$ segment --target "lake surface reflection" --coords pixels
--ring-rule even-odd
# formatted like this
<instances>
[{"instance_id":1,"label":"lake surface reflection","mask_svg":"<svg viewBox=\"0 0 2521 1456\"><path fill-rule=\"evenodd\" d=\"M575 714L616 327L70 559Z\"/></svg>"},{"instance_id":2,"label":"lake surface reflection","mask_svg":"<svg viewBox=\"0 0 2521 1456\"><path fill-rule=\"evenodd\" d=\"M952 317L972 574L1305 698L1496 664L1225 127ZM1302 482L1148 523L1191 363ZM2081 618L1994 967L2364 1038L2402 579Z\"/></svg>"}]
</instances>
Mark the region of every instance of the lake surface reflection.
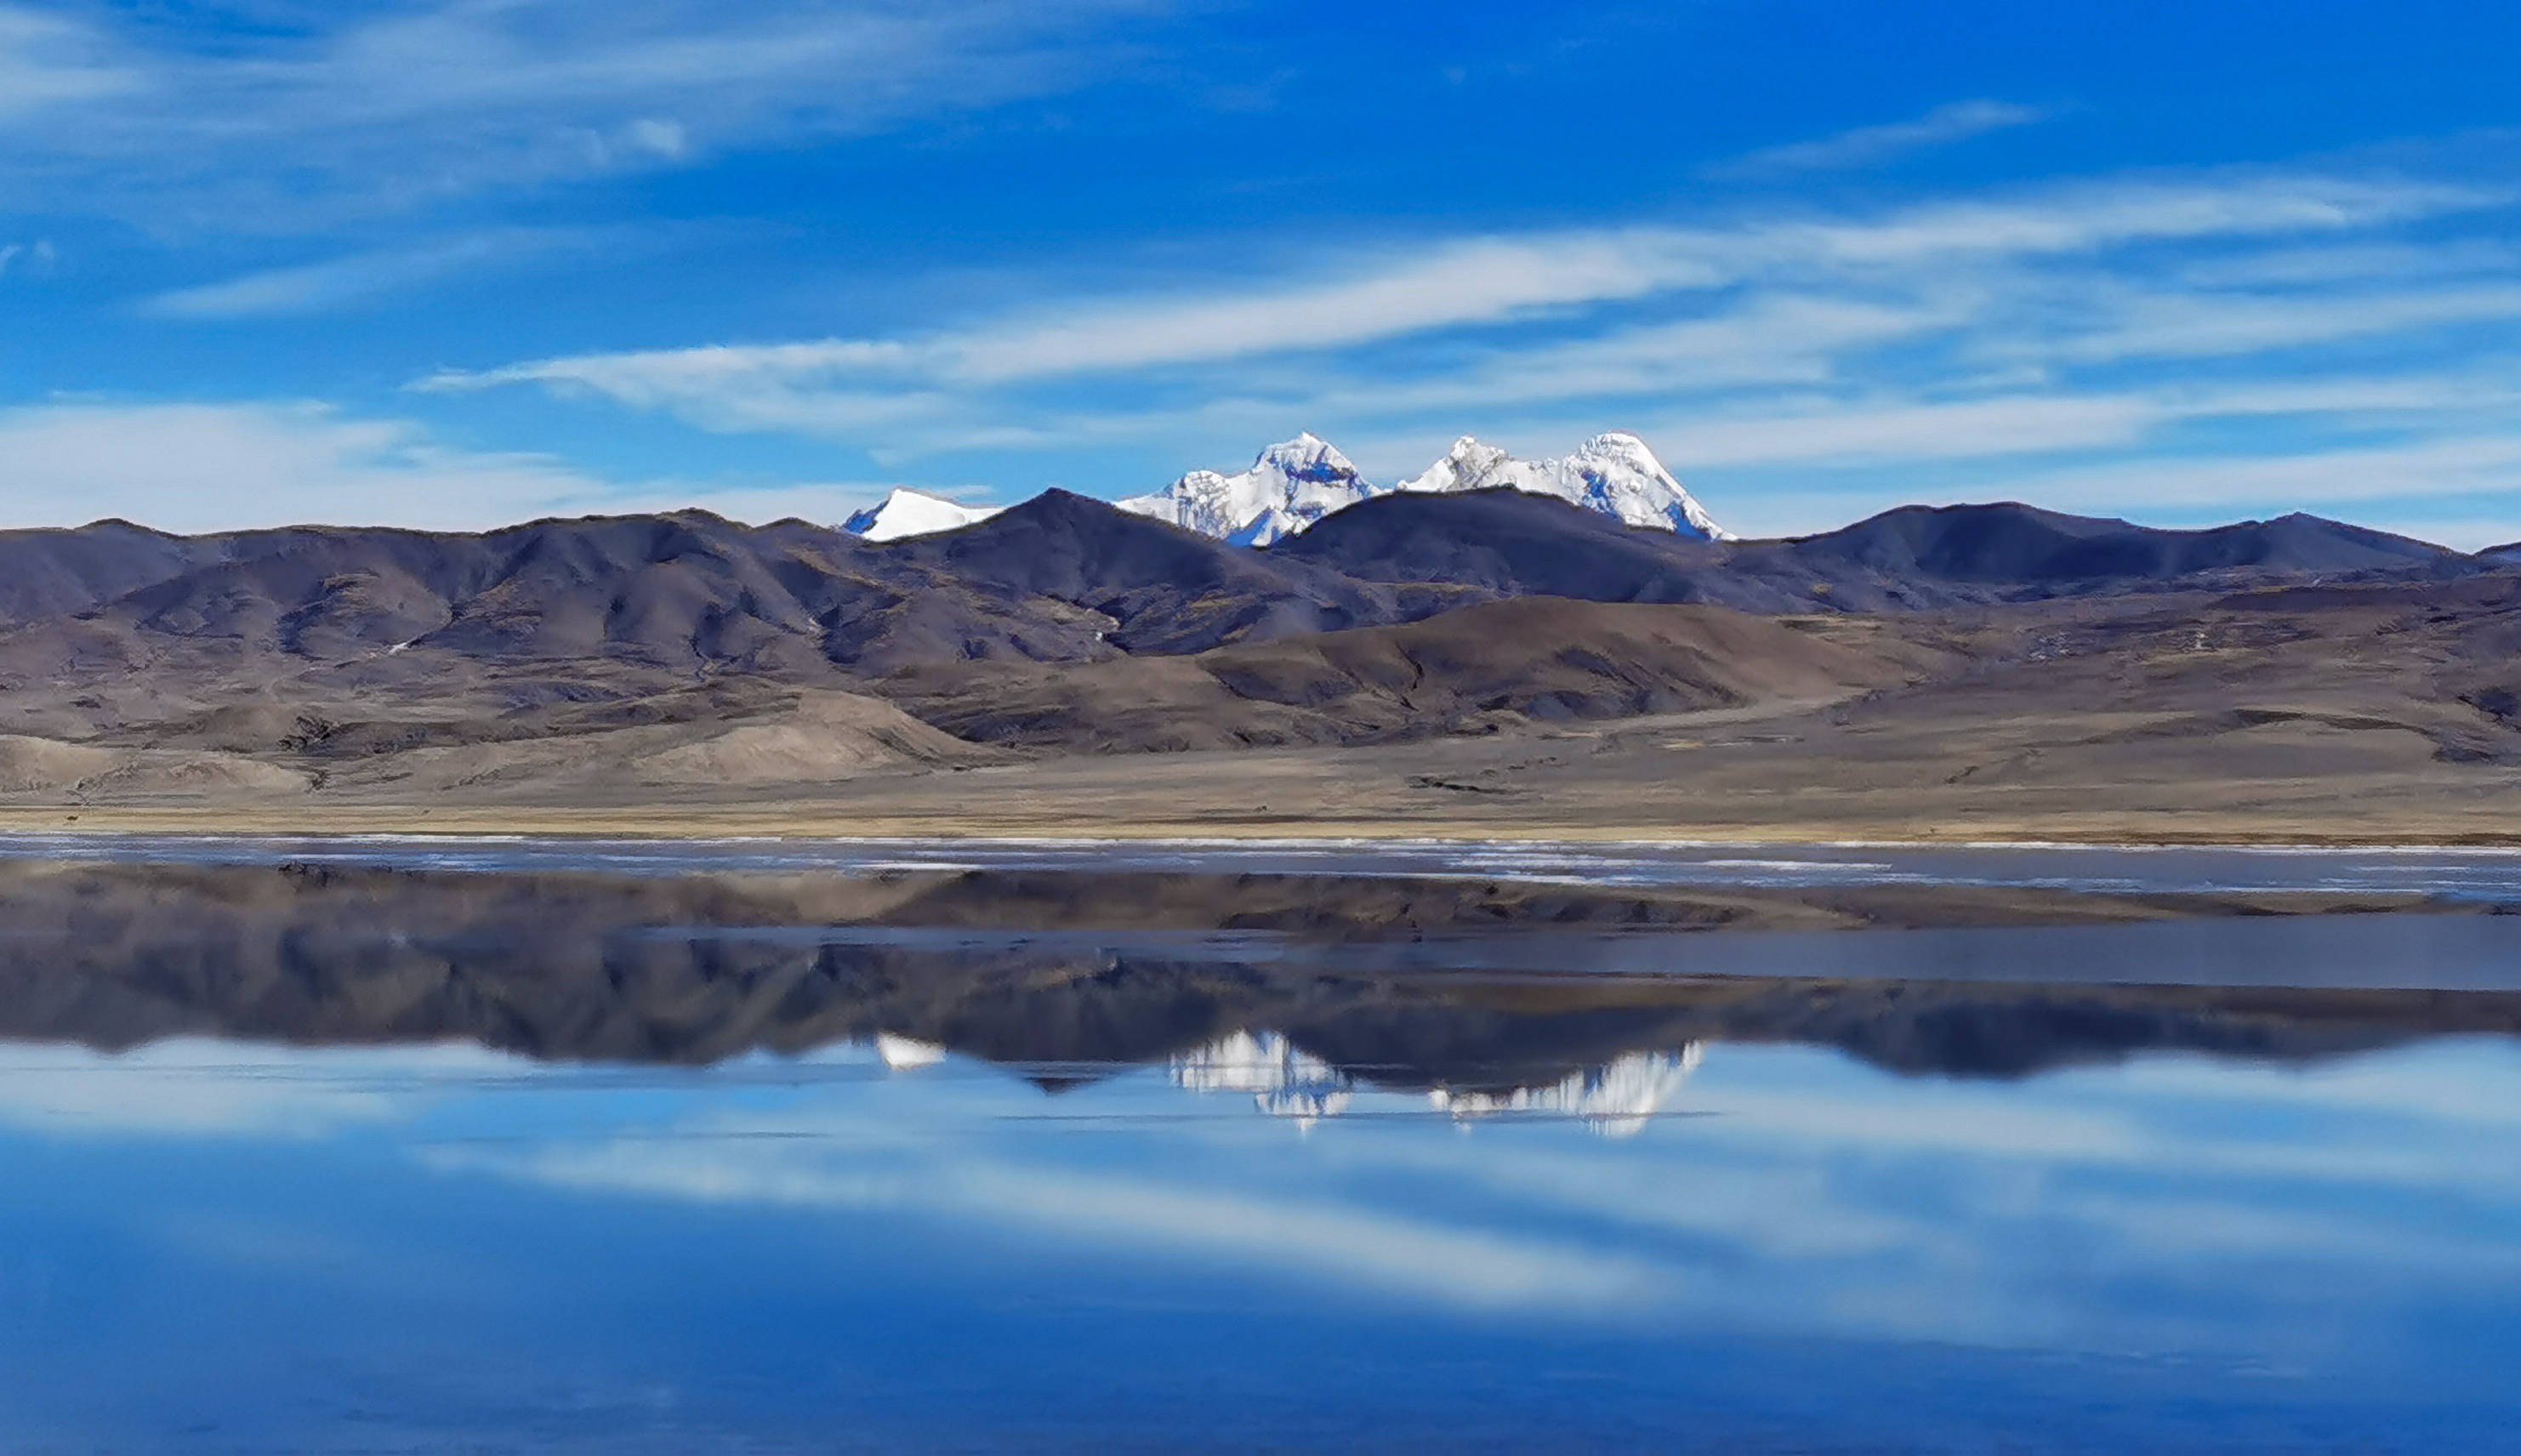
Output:
<instances>
[{"instance_id":1,"label":"lake surface reflection","mask_svg":"<svg viewBox=\"0 0 2521 1456\"><path fill-rule=\"evenodd\" d=\"M2402 860L2262 863L2254 891L2420 894L2398 913L2230 914L2116 924L2098 902L1988 900L1976 853L1968 897L1813 899L1817 871L1782 898L1744 900L1726 871L1588 880L1581 855L1546 867L1254 863L1197 848L1152 864L908 862L898 849L733 865L703 850L625 867L568 845L531 845L535 863L447 864L443 848L186 844L0 859L0 1450L1449 1449L2508 1451L2521 1342L2521 963L2492 907L2521 897L2521 862L2467 855L2437 876ZM2151 861L2077 895L2226 893L2232 879L2208 858L2183 882ZM1909 929L1814 929L1852 907ZM1896 868L1931 889L1932 855Z\"/></svg>"}]
</instances>

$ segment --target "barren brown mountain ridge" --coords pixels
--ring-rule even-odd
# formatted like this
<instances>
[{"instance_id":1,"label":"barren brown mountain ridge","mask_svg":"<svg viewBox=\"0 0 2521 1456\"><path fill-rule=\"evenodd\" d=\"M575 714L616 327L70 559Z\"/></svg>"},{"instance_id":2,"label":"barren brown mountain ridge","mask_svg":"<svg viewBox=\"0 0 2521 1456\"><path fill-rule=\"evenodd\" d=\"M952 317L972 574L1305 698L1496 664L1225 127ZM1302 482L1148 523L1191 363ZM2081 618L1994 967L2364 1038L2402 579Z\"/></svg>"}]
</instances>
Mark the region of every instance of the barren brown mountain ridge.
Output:
<instances>
[{"instance_id":1,"label":"barren brown mountain ridge","mask_svg":"<svg viewBox=\"0 0 2521 1456\"><path fill-rule=\"evenodd\" d=\"M2309 517L2172 532L2006 505L1900 510L1819 537L1712 544L1632 528L1554 500L1503 491L1369 500L1265 551L1230 546L1058 491L955 532L878 545L800 521L752 528L701 513L544 522L480 534L308 527L180 538L121 523L0 536L0 815L15 826L848 833L1460 834L1740 838L2047 837L2099 839L2504 841L2521 806L2521 572L2498 550L2472 555Z\"/></svg>"}]
</instances>

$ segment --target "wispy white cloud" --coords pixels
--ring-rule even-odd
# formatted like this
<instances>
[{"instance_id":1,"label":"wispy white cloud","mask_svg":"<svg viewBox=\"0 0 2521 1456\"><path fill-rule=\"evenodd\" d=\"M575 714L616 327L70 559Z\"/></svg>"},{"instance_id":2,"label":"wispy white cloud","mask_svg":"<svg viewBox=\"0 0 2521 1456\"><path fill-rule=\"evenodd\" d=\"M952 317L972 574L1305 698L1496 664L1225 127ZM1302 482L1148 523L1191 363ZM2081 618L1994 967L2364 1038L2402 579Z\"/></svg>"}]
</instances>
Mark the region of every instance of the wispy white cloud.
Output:
<instances>
[{"instance_id":1,"label":"wispy white cloud","mask_svg":"<svg viewBox=\"0 0 2521 1456\"><path fill-rule=\"evenodd\" d=\"M442 1083L476 1080L487 1073L527 1074L532 1065L472 1046L278 1050L195 1036L165 1040L114 1053L64 1044L22 1043L9 1046L0 1061L0 1124L61 1136L227 1137L315 1139L354 1125L405 1119L438 1093Z\"/></svg>"},{"instance_id":2,"label":"wispy white cloud","mask_svg":"<svg viewBox=\"0 0 2521 1456\"><path fill-rule=\"evenodd\" d=\"M1802 171L1855 169L1886 161L1902 156L2048 119L2051 110L1988 99L1974 99L1943 105L1914 119L1857 127L1826 137L1764 149L1707 169L1709 176L1746 176Z\"/></svg>"},{"instance_id":3,"label":"wispy white cloud","mask_svg":"<svg viewBox=\"0 0 2521 1456\"><path fill-rule=\"evenodd\" d=\"M2188 261L2173 274L2182 284L2200 289L2312 287L2379 281L2399 285L2450 277L2511 276L2521 272L2521 249L2497 239L2457 238L2421 244L2357 241L2267 249L2235 256L2221 255Z\"/></svg>"},{"instance_id":4,"label":"wispy white cloud","mask_svg":"<svg viewBox=\"0 0 2521 1456\"><path fill-rule=\"evenodd\" d=\"M0 246L0 279L13 274L39 273L51 269L58 260L57 248L48 240L39 239L29 243L11 243Z\"/></svg>"},{"instance_id":5,"label":"wispy white cloud","mask_svg":"<svg viewBox=\"0 0 2521 1456\"><path fill-rule=\"evenodd\" d=\"M2508 204L2513 195L2506 189L2405 180L2311 175L2269 175L2064 185L2034 195L1918 206L1876 219L1782 225L1754 234L1765 256L1781 245L1818 264L1872 265L2088 253L2111 247L2208 240L2299 238Z\"/></svg>"},{"instance_id":6,"label":"wispy white cloud","mask_svg":"<svg viewBox=\"0 0 2521 1456\"><path fill-rule=\"evenodd\" d=\"M472 234L406 247L375 250L296 266L262 270L215 282L161 293L140 302L140 311L168 319L220 320L315 313L432 283L448 276L506 265L576 242L576 235L553 231L509 230Z\"/></svg>"},{"instance_id":7,"label":"wispy white cloud","mask_svg":"<svg viewBox=\"0 0 2521 1456\"><path fill-rule=\"evenodd\" d=\"M18 6L0 6L0 125L44 109L128 94L145 88L145 78L137 71L112 62L110 44L97 30L62 17Z\"/></svg>"},{"instance_id":8,"label":"wispy white cloud","mask_svg":"<svg viewBox=\"0 0 2521 1456\"><path fill-rule=\"evenodd\" d=\"M1352 456L1387 479L1414 470L1464 430L1535 449L1557 448L1608 423L1644 431L1686 475L1795 477L1806 520L1764 498L1759 528L1821 529L1846 500L1867 510L1959 488L2106 510L2117 480L2139 505L2178 480L2241 509L2288 509L2296 498L2441 504L2500 489L2494 466L2472 455L2516 395L2477 347L2477 327L2521 316L2521 284L2493 250L2403 235L2401 225L2508 205L2493 188L2366 177L2259 175L2083 184L1834 218L1748 216L1724 225L1639 227L1437 243L1293 279L1192 296L1116 296L924 334L583 355L435 376L419 387L448 391L525 384L671 414L712 430L794 432L848 439L891 468L923 456L1195 438L1227 441L1218 458L1300 428L1337 432ZM2217 256L2229 280L2210 289L2189 275ZM2361 450L2371 473L2360 492L2344 482Z\"/></svg>"},{"instance_id":9,"label":"wispy white cloud","mask_svg":"<svg viewBox=\"0 0 2521 1456\"><path fill-rule=\"evenodd\" d=\"M1053 317L1017 317L964 331L891 339L844 339L560 357L430 378L421 387L440 390L527 383L591 391L641 407L672 409L711 428L808 427L817 404L829 404L831 429L852 431L934 413L940 390L967 392L1016 382L1328 351L1522 320L1532 315L1777 281L1880 286L1880 269L1946 275L1993 259L2037 259L2143 241L2299 235L2481 205L2492 199L2471 189L2295 176L2181 186L2077 187L2004 203L1930 205L1851 221L1755 221L1728 229L1635 228L1442 243L1411 256L1378 261L1326 280L1190 297L1122 297L1075 307ZM1756 314L1666 338L1661 354L1686 371L1760 341ZM1861 299L1806 299L1754 305L1810 326L1834 308L1836 327L1878 338L1889 313ZM881 383L901 393L902 414L887 415ZM1497 386L1510 394L1545 371L1531 370ZM1627 341L1631 355L1658 347L1641 334Z\"/></svg>"},{"instance_id":10,"label":"wispy white cloud","mask_svg":"<svg viewBox=\"0 0 2521 1456\"><path fill-rule=\"evenodd\" d=\"M2493 283L2420 291L2360 292L2315 296L2212 292L2154 293L2130 300L2112 323L2048 345L2058 355L2082 361L2111 361L2139 358L2195 358L2258 353L2302 345L2445 326L2502 323L2521 316L2521 283Z\"/></svg>"},{"instance_id":11,"label":"wispy white cloud","mask_svg":"<svg viewBox=\"0 0 2521 1456\"><path fill-rule=\"evenodd\" d=\"M976 332L909 340L837 340L751 346L720 346L550 359L473 373L448 372L424 383L437 390L510 383L567 383L651 403L682 392L826 375L910 375L973 385L1344 347L1444 328L1503 322L1542 309L1714 286L1726 280L1701 236L1670 229L1636 229L1447 243L1413 256L1329 280L1220 296L1119 299L1051 314L1015 318Z\"/></svg>"},{"instance_id":12,"label":"wispy white cloud","mask_svg":"<svg viewBox=\"0 0 2521 1456\"><path fill-rule=\"evenodd\" d=\"M2148 506L2257 507L2274 503L2311 508L2339 503L2442 498L2521 492L2521 432L2425 438L2384 445L2221 457L2166 452L2137 464L2112 463L2046 471L2022 477L2018 483L2036 498L2075 509L2133 509Z\"/></svg>"},{"instance_id":13,"label":"wispy white cloud","mask_svg":"<svg viewBox=\"0 0 2521 1456\"><path fill-rule=\"evenodd\" d=\"M1803 412L1701 423L1671 418L1657 434L1673 457L1703 467L1784 464L1870 464L1970 459L2081 449L2130 442L2166 416L2162 404L2140 396L2018 394L1982 399L1930 403L1889 403L1868 407L1835 404Z\"/></svg>"},{"instance_id":14,"label":"wispy white cloud","mask_svg":"<svg viewBox=\"0 0 2521 1456\"><path fill-rule=\"evenodd\" d=\"M761 1118L746 1124L756 1138L664 1149L651 1142L534 1149L521 1154L440 1154L431 1160L451 1170L491 1172L571 1189L715 1204L755 1204L844 1210L886 1209L1005 1225L1035 1233L1135 1250L1167 1250L1320 1280L1358 1283L1446 1304L1594 1311L1650 1304L1670 1295L1671 1271L1622 1253L1588 1250L1532 1234L1461 1230L1425 1216L1168 1179L1107 1174L1086 1177L1031 1160L972 1152L941 1161L911 1148L869 1150L856 1121L796 1116L768 1123L786 1137L760 1141ZM847 1160L833 1160L824 1142L839 1136L856 1144Z\"/></svg>"},{"instance_id":15,"label":"wispy white cloud","mask_svg":"<svg viewBox=\"0 0 2521 1456\"><path fill-rule=\"evenodd\" d=\"M306 523L479 529L547 515L607 514L698 507L756 522L792 516L834 523L890 488L879 481L749 484L606 479L543 455L474 451L449 447L410 421L358 417L309 403L120 404L78 401L0 410L0 457L9 461L9 489L0 496L0 525L67 525L115 516L172 531L209 530Z\"/></svg>"},{"instance_id":16,"label":"wispy white cloud","mask_svg":"<svg viewBox=\"0 0 2521 1456\"><path fill-rule=\"evenodd\" d=\"M1729 307L1676 321L1608 329L1595 335L1494 349L1473 364L1433 380L1393 383L1358 374L1315 391L1316 406L1325 413L1398 412L1448 409L1490 411L1546 400L1612 400L1756 386L1812 386L1837 378L1850 355L1962 326L1976 317L1977 300L1962 290L1938 290L1933 296L1887 300L1780 290L1753 294Z\"/></svg>"},{"instance_id":17,"label":"wispy white cloud","mask_svg":"<svg viewBox=\"0 0 2521 1456\"><path fill-rule=\"evenodd\" d=\"M768 6L720 7L698 0L435 0L388 9L293 5L211 45L190 44L187 30L111 10L75 22L16 8L0 9L0 121L22 120L1 176L19 197L69 209L120 211L161 228L189 217L268 227L334 217L346 208L408 208L489 185L685 162L720 150L802 137L861 134L919 118L1064 91L1108 71L1125 52L1114 28L1154 9L1146 0L795 0Z\"/></svg>"}]
</instances>

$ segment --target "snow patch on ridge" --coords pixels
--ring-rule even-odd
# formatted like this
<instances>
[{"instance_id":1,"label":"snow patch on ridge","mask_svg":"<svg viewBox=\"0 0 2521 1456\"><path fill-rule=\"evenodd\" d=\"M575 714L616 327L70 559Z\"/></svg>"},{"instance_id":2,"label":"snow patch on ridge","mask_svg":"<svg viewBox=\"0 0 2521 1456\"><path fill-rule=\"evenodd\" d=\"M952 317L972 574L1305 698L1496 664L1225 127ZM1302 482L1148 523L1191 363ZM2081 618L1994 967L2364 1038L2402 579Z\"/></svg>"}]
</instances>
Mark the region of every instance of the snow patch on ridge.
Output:
<instances>
[{"instance_id":1,"label":"snow patch on ridge","mask_svg":"<svg viewBox=\"0 0 2521 1456\"><path fill-rule=\"evenodd\" d=\"M881 504L855 513L841 524L841 529L874 543L951 530L979 523L998 514L999 508L970 506L906 487L894 487Z\"/></svg>"}]
</instances>

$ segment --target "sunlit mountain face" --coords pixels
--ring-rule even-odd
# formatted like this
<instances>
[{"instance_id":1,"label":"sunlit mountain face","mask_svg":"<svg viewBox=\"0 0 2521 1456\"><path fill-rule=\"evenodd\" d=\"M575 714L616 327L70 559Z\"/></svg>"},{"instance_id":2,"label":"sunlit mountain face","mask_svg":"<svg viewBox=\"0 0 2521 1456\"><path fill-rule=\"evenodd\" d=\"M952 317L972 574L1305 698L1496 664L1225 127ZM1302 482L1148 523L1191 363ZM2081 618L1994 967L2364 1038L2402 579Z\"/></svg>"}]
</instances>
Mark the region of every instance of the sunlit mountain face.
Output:
<instances>
[{"instance_id":1,"label":"sunlit mountain face","mask_svg":"<svg viewBox=\"0 0 2521 1456\"><path fill-rule=\"evenodd\" d=\"M1424 494L1508 489L1560 499L1632 526L1665 530L1703 541L1732 540L1637 435L1618 432L1596 434L1564 459L1523 460L1466 434L1429 468L1395 484L1377 485L1362 478L1354 465L1328 442L1308 432L1263 449L1249 469L1232 475L1193 470L1157 492L1121 499L1119 508L1241 545L1265 546L1301 532L1345 509L1393 490ZM945 529L968 521L941 521L927 529Z\"/></svg>"}]
</instances>

